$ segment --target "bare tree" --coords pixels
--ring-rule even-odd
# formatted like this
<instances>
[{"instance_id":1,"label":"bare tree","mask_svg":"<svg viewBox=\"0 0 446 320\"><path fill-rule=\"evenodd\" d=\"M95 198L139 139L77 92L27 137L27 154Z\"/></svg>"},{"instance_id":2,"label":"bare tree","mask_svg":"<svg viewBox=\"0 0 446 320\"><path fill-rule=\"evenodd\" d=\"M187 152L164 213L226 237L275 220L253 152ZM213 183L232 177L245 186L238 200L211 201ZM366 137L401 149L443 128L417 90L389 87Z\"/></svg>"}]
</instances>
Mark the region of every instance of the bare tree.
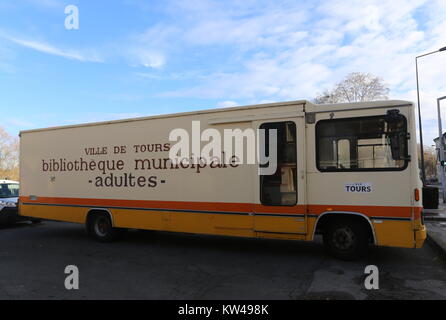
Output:
<instances>
[{"instance_id":1,"label":"bare tree","mask_svg":"<svg viewBox=\"0 0 446 320\"><path fill-rule=\"evenodd\" d=\"M19 171L18 167L19 163L18 156L19 158L19 143L18 138L13 137L6 132L1 126L0 128L0 179L7 178L14 179L18 179L18 175Z\"/></svg>"},{"instance_id":2,"label":"bare tree","mask_svg":"<svg viewBox=\"0 0 446 320\"><path fill-rule=\"evenodd\" d=\"M318 104L336 103L353 102L359 102L379 100L387 100L388 98L389 89L381 78L371 75L373 74L356 72L350 74L343 80L335 85L335 87L331 90L326 90L315 98L314 102Z\"/></svg>"},{"instance_id":3,"label":"bare tree","mask_svg":"<svg viewBox=\"0 0 446 320\"><path fill-rule=\"evenodd\" d=\"M428 146L424 146L424 159L426 175L428 179L432 179L437 177L437 170L438 158L437 151L434 147ZM419 165L421 168L421 156L422 155L418 154ZM418 151L420 147L420 144L418 144Z\"/></svg>"}]
</instances>

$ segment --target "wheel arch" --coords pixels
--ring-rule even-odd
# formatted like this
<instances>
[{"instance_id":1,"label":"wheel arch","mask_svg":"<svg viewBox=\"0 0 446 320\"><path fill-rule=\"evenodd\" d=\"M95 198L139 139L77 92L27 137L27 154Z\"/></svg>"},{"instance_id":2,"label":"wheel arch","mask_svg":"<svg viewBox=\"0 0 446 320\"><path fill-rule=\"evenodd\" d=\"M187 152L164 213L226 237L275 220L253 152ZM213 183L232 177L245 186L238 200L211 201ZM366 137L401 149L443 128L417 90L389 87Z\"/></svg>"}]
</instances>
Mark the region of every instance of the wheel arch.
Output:
<instances>
[{"instance_id":1,"label":"wheel arch","mask_svg":"<svg viewBox=\"0 0 446 320\"><path fill-rule=\"evenodd\" d=\"M113 216L110 210L106 208L91 208L89 209L88 209L85 220L85 224L88 224L90 218L95 214L100 213L104 213L108 215L110 219L113 228L115 225L113 217Z\"/></svg>"},{"instance_id":2,"label":"wheel arch","mask_svg":"<svg viewBox=\"0 0 446 320\"><path fill-rule=\"evenodd\" d=\"M375 231L375 229L372 222L369 217L361 213L356 212L342 211L326 211L319 215L317 219L313 228L311 240L314 240L314 237L316 233L317 228L324 223L326 223L328 219L332 219L335 217L358 217L370 227L370 230L372 238L374 244L377 245L378 243Z\"/></svg>"}]
</instances>

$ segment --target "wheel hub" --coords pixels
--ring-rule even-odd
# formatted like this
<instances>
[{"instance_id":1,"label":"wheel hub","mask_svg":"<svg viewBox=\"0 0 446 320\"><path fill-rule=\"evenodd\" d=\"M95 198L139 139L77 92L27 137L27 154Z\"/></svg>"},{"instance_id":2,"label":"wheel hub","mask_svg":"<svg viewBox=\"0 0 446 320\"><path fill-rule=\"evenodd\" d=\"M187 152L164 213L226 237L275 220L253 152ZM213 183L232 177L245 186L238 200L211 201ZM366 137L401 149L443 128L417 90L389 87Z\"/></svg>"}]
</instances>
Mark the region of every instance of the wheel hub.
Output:
<instances>
[{"instance_id":1,"label":"wheel hub","mask_svg":"<svg viewBox=\"0 0 446 320\"><path fill-rule=\"evenodd\" d=\"M355 236L353 232L350 228L346 227L343 227L338 229L333 233L333 242L335 246L339 249L343 250L347 250L354 246L355 240Z\"/></svg>"},{"instance_id":2,"label":"wheel hub","mask_svg":"<svg viewBox=\"0 0 446 320\"><path fill-rule=\"evenodd\" d=\"M99 218L95 225L95 232L100 236L106 236L107 234L108 228L108 224L105 218Z\"/></svg>"}]
</instances>

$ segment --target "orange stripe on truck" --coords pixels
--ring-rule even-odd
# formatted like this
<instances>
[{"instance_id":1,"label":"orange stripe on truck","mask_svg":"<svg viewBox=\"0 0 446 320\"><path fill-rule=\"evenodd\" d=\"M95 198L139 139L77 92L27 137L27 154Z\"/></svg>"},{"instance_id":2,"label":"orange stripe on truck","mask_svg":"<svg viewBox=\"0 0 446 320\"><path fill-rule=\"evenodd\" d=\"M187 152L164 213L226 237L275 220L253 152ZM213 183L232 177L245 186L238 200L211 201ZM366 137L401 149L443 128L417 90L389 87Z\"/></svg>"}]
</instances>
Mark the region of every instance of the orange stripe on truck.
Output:
<instances>
[{"instance_id":1,"label":"orange stripe on truck","mask_svg":"<svg viewBox=\"0 0 446 320\"><path fill-rule=\"evenodd\" d=\"M324 212L330 211L353 212L361 213L369 217L392 217L411 218L413 212L415 220L421 217L422 207L382 206L366 206L344 205L316 205L276 206L265 206L260 204L244 203L203 202L167 201L139 200L100 199L90 198L71 198L49 197L38 197L37 200L31 200L30 197L20 196L20 203L38 204L59 205L88 206L108 208L112 207L117 208L146 208L159 209L182 210L211 211L256 213L287 214L299 214L318 215Z\"/></svg>"}]
</instances>

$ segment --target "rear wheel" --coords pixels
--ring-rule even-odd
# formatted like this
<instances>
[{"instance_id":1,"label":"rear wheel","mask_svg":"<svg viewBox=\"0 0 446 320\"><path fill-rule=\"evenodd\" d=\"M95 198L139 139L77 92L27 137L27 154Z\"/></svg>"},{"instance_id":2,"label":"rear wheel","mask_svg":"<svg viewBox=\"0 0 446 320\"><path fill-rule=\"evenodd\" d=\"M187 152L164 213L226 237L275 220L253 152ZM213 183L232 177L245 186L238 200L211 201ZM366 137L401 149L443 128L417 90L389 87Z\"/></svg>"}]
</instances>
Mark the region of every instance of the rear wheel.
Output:
<instances>
[{"instance_id":1,"label":"rear wheel","mask_svg":"<svg viewBox=\"0 0 446 320\"><path fill-rule=\"evenodd\" d=\"M95 239L102 242L107 242L112 241L116 237L118 233L117 229L113 228L111 220L108 214L102 213L96 213L89 217L86 225L88 234Z\"/></svg>"},{"instance_id":2,"label":"rear wheel","mask_svg":"<svg viewBox=\"0 0 446 320\"><path fill-rule=\"evenodd\" d=\"M359 258L365 254L368 248L369 240L369 231L362 223L352 219L344 219L340 220L332 220L324 234L324 244L330 253L335 257L342 260L354 260Z\"/></svg>"}]
</instances>

